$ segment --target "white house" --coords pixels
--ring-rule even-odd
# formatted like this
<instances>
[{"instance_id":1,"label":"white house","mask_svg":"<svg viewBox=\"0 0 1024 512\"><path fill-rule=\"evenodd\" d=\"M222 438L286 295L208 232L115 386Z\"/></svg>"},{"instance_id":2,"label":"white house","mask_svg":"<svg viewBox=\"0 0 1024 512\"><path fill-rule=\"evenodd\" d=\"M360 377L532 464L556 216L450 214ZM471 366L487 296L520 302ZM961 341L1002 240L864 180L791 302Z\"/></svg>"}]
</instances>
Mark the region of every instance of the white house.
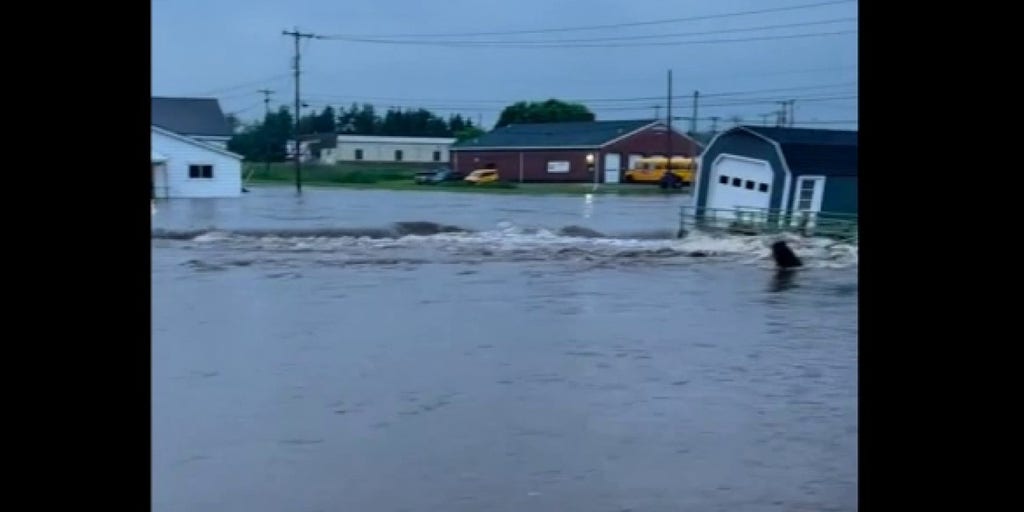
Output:
<instances>
[{"instance_id":1,"label":"white house","mask_svg":"<svg viewBox=\"0 0 1024 512\"><path fill-rule=\"evenodd\" d=\"M242 156L229 151L225 147L231 132L216 100L182 98L179 102L174 98L154 98L151 123L151 162L152 198L211 198L240 196L242 189Z\"/></svg>"},{"instance_id":2,"label":"white house","mask_svg":"<svg viewBox=\"0 0 1024 512\"><path fill-rule=\"evenodd\" d=\"M449 149L456 139L450 138L375 136L351 135L338 135L333 146L322 145L320 149L320 161L324 163L351 162L362 161L377 162L449 163Z\"/></svg>"}]
</instances>

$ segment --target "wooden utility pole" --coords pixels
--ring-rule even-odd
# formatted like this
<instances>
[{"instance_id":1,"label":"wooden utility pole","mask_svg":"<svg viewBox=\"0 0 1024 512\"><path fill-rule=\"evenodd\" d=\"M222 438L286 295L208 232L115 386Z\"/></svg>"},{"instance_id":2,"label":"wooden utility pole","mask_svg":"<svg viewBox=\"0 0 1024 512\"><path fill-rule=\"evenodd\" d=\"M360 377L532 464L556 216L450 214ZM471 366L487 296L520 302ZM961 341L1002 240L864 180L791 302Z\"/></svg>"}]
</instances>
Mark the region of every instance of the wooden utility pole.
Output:
<instances>
[{"instance_id":1,"label":"wooden utility pole","mask_svg":"<svg viewBox=\"0 0 1024 512\"><path fill-rule=\"evenodd\" d=\"M300 107L300 39L304 38L311 39L317 36L311 33L300 33L297 28L293 31L282 31L283 35L294 37L294 51L295 49L294 64L295 96L295 108L294 113L295 117L294 130L294 157L296 184L297 193L301 193L301 158L299 134L301 114Z\"/></svg>"},{"instance_id":2,"label":"wooden utility pole","mask_svg":"<svg viewBox=\"0 0 1024 512\"><path fill-rule=\"evenodd\" d=\"M667 103L667 111L666 150L667 165L666 172L671 172L672 144L672 69L668 70Z\"/></svg>"},{"instance_id":3,"label":"wooden utility pole","mask_svg":"<svg viewBox=\"0 0 1024 512\"><path fill-rule=\"evenodd\" d=\"M270 140L268 131L267 122L269 115L269 109L270 95L274 93L274 91L267 89L262 89L257 92L264 94L265 116L263 123L263 133L265 144L265 153L264 157L265 163L265 173L269 174L270 144Z\"/></svg>"},{"instance_id":4,"label":"wooden utility pole","mask_svg":"<svg viewBox=\"0 0 1024 512\"><path fill-rule=\"evenodd\" d=\"M693 94L693 111L691 121L691 134L695 134L697 131L698 107L699 91L695 90Z\"/></svg>"}]
</instances>

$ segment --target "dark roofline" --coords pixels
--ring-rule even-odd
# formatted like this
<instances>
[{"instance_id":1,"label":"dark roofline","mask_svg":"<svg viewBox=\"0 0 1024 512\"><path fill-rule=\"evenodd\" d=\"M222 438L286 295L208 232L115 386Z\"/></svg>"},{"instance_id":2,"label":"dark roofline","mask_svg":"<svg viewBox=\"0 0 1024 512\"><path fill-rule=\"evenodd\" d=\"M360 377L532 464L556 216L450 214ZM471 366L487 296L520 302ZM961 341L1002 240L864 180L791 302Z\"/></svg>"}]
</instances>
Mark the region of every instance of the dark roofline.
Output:
<instances>
[{"instance_id":1,"label":"dark roofline","mask_svg":"<svg viewBox=\"0 0 1024 512\"><path fill-rule=\"evenodd\" d=\"M825 133L837 135L859 135L859 130L820 128L790 127L769 127L750 125L740 125L729 129L731 130L739 128L759 136L770 139L781 144L803 144L824 145L843 146L856 145L856 143L852 143L832 141L825 142L817 141L779 141L771 132L778 129L781 133L805 134L814 133L820 134Z\"/></svg>"},{"instance_id":2,"label":"dark roofline","mask_svg":"<svg viewBox=\"0 0 1024 512\"><path fill-rule=\"evenodd\" d=\"M542 146L520 146L516 145L500 146L459 146L462 141L458 141L451 146L450 151L467 151L542 150L561 149L565 150L582 149L600 149L641 132L654 126L659 125L669 128L668 123L659 119L627 119L625 120L609 120L579 121L548 123L536 123L510 124L487 133L490 133L514 126L519 127L542 127L554 125L571 123L580 124L623 123L645 123L624 134L617 134L613 137L598 144L573 144ZM684 137L701 149L707 146L683 131L676 125L669 127L673 132Z\"/></svg>"},{"instance_id":3,"label":"dark roofline","mask_svg":"<svg viewBox=\"0 0 1024 512\"><path fill-rule=\"evenodd\" d=\"M151 124L155 125L174 132L192 136L223 138L231 138L233 132L218 98L205 97L185 97L151 96Z\"/></svg>"}]
</instances>

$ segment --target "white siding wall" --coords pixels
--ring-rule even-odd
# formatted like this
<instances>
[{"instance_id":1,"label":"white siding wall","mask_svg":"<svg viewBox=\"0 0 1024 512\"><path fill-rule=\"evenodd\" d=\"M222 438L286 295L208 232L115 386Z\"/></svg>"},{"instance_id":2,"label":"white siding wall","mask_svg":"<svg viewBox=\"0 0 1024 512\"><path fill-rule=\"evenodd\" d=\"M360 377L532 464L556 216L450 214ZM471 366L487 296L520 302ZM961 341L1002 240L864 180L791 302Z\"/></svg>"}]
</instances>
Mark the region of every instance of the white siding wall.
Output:
<instances>
[{"instance_id":1,"label":"white siding wall","mask_svg":"<svg viewBox=\"0 0 1024 512\"><path fill-rule=\"evenodd\" d=\"M440 152L440 159L437 163L449 163L449 144L436 144L380 142L355 142L339 141L336 148L327 148L322 151L321 158L325 163L348 162L356 161L355 154L355 149L362 149L363 153L362 161L377 162L395 162L395 150L401 150L403 154L402 162L431 163L435 162L432 155L436 151Z\"/></svg>"},{"instance_id":2,"label":"white siding wall","mask_svg":"<svg viewBox=\"0 0 1024 512\"><path fill-rule=\"evenodd\" d=\"M238 197L241 193L241 161L236 158L177 139L155 131L151 131L151 149L167 157L166 168L168 198ZM197 179L189 178L189 165L213 165L213 179ZM158 190L165 184L156 183Z\"/></svg>"},{"instance_id":3,"label":"white siding wall","mask_svg":"<svg viewBox=\"0 0 1024 512\"><path fill-rule=\"evenodd\" d=\"M193 138L201 141L218 147L222 149L227 149L227 143L230 138L220 137L215 137L197 136Z\"/></svg>"}]
</instances>

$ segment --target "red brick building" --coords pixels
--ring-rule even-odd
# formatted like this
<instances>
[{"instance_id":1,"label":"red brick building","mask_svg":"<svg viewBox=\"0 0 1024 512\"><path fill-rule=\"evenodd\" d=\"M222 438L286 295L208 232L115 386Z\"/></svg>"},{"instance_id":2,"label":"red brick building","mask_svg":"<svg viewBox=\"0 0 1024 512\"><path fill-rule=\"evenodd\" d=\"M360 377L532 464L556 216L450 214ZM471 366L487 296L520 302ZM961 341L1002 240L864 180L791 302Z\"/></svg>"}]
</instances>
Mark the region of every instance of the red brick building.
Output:
<instances>
[{"instance_id":1,"label":"red brick building","mask_svg":"<svg viewBox=\"0 0 1024 512\"><path fill-rule=\"evenodd\" d=\"M665 122L648 120L602 121L512 125L496 129L479 137L454 144L451 148L451 162L454 170L464 173L488 167L497 169L502 181L525 182L586 182L617 183L637 159L650 156L666 156L670 144L672 156L694 157L700 154L701 146L697 141L673 129L670 137Z\"/></svg>"}]
</instances>

